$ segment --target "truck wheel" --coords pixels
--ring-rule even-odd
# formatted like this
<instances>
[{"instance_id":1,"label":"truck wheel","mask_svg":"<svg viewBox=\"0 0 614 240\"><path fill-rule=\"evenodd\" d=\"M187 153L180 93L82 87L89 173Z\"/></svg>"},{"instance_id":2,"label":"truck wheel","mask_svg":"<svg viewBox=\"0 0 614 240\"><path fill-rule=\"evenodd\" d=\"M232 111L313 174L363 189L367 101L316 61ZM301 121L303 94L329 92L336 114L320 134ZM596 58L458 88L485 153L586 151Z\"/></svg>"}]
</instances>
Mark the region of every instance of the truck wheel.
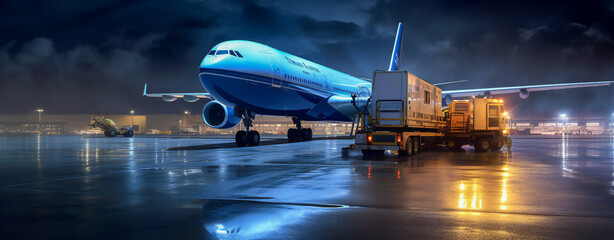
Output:
<instances>
[{"instance_id":1,"label":"truck wheel","mask_svg":"<svg viewBox=\"0 0 614 240\"><path fill-rule=\"evenodd\" d=\"M488 140L490 139L482 138L480 139L478 139L474 145L475 151L478 152L484 152L488 151L491 145L491 142Z\"/></svg>"},{"instance_id":2,"label":"truck wheel","mask_svg":"<svg viewBox=\"0 0 614 240\"><path fill-rule=\"evenodd\" d=\"M117 133L115 130L111 130L108 132L108 136L110 137L114 137L118 134Z\"/></svg>"},{"instance_id":3,"label":"truck wheel","mask_svg":"<svg viewBox=\"0 0 614 240\"><path fill-rule=\"evenodd\" d=\"M493 144L491 146L491 150L496 151L501 149L504 145L504 139L501 137L497 137L493 142Z\"/></svg>"},{"instance_id":4,"label":"truck wheel","mask_svg":"<svg viewBox=\"0 0 614 240\"><path fill-rule=\"evenodd\" d=\"M450 138L446 140L446 146L449 150L453 151L457 151L461 149L462 147L462 145L459 140L452 138Z\"/></svg>"},{"instance_id":5,"label":"truck wheel","mask_svg":"<svg viewBox=\"0 0 614 240\"><path fill-rule=\"evenodd\" d=\"M418 154L418 153L420 149L420 142L419 137L415 137L417 138L414 138L413 143L413 153L411 154L415 155Z\"/></svg>"},{"instance_id":6,"label":"truck wheel","mask_svg":"<svg viewBox=\"0 0 614 240\"><path fill-rule=\"evenodd\" d=\"M506 146L508 150L512 147L512 139L509 137L507 137L505 141Z\"/></svg>"},{"instance_id":7,"label":"truck wheel","mask_svg":"<svg viewBox=\"0 0 614 240\"><path fill-rule=\"evenodd\" d=\"M405 142L405 149L401 152L403 152L405 156L410 156L414 154L413 149L413 142L412 137L408 137Z\"/></svg>"},{"instance_id":8,"label":"truck wheel","mask_svg":"<svg viewBox=\"0 0 614 240\"><path fill-rule=\"evenodd\" d=\"M133 137L134 133L132 130L130 130L126 131L123 135L125 137Z\"/></svg>"}]
</instances>

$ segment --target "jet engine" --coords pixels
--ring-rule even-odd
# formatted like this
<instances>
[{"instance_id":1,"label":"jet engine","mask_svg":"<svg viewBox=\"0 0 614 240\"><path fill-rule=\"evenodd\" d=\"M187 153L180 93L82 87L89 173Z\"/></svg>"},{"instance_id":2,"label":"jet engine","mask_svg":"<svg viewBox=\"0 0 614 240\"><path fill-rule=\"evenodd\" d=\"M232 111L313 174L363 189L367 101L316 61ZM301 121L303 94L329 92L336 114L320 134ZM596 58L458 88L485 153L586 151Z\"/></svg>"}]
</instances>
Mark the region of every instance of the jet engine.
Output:
<instances>
[{"instance_id":1,"label":"jet engine","mask_svg":"<svg viewBox=\"0 0 614 240\"><path fill-rule=\"evenodd\" d=\"M529 91L526 89L521 89L519 93L519 95L521 99L525 99L528 98L529 94Z\"/></svg>"},{"instance_id":2,"label":"jet engine","mask_svg":"<svg viewBox=\"0 0 614 240\"><path fill-rule=\"evenodd\" d=\"M211 101L204 106L202 112L203 120L209 127L221 129L231 128L235 126L241 122L241 118L234 116L234 108L226 106L216 101Z\"/></svg>"}]
</instances>

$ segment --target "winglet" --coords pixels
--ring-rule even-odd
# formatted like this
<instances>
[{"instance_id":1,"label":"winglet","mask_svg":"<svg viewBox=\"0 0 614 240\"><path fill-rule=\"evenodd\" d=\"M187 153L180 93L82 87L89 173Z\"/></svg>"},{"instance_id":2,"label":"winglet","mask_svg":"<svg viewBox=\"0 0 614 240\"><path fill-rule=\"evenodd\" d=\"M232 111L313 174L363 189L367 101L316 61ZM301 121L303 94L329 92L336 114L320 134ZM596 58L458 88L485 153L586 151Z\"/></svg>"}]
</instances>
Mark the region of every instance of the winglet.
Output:
<instances>
[{"instance_id":1,"label":"winglet","mask_svg":"<svg viewBox=\"0 0 614 240\"><path fill-rule=\"evenodd\" d=\"M147 90L146 92L147 88L147 83L145 83L143 92L143 96L146 96L147 94Z\"/></svg>"},{"instance_id":2,"label":"winglet","mask_svg":"<svg viewBox=\"0 0 614 240\"><path fill-rule=\"evenodd\" d=\"M397 71L399 67L399 65L401 54L403 35L403 26L402 22L399 22L397 32L393 49L392 54L388 71Z\"/></svg>"}]
</instances>

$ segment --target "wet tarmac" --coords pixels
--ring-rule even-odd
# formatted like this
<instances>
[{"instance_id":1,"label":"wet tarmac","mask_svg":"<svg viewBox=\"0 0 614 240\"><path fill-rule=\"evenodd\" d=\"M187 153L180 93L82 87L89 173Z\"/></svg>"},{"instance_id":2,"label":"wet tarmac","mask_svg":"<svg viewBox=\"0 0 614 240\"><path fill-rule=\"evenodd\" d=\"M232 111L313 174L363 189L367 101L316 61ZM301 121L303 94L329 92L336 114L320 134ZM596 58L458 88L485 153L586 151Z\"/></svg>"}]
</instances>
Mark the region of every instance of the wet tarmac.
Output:
<instances>
[{"instance_id":1,"label":"wet tarmac","mask_svg":"<svg viewBox=\"0 0 614 240\"><path fill-rule=\"evenodd\" d=\"M363 160L358 153L352 153L349 158L341 158L341 148L351 144L351 140L324 140L253 147L169 151L168 148L230 143L234 139L215 139L152 137L116 138L65 136L0 136L0 239L249 239L506 239L611 239L614 235L614 138L517 138L511 151L476 153L468 146L461 152L449 152L442 148L402 158L392 156L380 161Z\"/></svg>"}]
</instances>

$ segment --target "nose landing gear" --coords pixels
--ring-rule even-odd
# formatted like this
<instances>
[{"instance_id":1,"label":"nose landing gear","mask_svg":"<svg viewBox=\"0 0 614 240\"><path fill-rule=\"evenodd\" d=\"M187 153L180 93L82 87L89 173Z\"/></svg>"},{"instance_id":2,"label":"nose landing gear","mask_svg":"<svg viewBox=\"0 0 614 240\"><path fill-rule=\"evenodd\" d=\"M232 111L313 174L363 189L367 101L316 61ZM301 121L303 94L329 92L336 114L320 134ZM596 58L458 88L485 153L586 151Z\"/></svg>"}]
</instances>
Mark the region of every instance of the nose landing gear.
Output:
<instances>
[{"instance_id":1,"label":"nose landing gear","mask_svg":"<svg viewBox=\"0 0 614 240\"><path fill-rule=\"evenodd\" d=\"M287 134L289 142L308 141L312 139L312 130L309 128L302 128L302 126L299 118L295 117L292 118L294 124L296 125L296 128L292 128L288 130Z\"/></svg>"},{"instance_id":2,"label":"nose landing gear","mask_svg":"<svg viewBox=\"0 0 614 240\"><path fill-rule=\"evenodd\" d=\"M235 115L241 118L246 130L242 130L237 132L235 136L235 141L238 146L243 146L247 145L251 146L255 146L259 145L260 141L260 135L258 131L254 131L249 129L254 125L252 123L255 118L255 113L249 109L247 110L240 108L235 108Z\"/></svg>"}]
</instances>

